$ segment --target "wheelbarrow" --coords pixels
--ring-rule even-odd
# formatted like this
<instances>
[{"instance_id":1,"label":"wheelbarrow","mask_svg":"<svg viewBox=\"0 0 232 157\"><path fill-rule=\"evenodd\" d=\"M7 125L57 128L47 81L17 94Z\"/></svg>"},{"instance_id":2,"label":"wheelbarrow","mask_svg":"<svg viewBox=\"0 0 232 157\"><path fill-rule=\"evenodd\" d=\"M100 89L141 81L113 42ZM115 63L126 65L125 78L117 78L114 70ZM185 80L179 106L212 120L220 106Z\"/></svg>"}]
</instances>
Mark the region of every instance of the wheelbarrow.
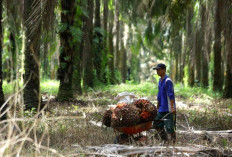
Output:
<instances>
[{"instance_id":1,"label":"wheelbarrow","mask_svg":"<svg viewBox=\"0 0 232 157\"><path fill-rule=\"evenodd\" d=\"M153 126L152 125L152 121L139 124L134 126L126 127L120 127L114 128L116 136L116 138L114 142L115 144L117 143L122 144L127 142L131 143L133 142L129 140L132 139L137 145L136 141L146 140L147 137L141 135L140 133L144 131L147 131L151 129L156 130L156 127L163 121L169 120L165 118L172 113L167 113L163 118L159 120L155 120ZM134 135L137 135L135 134L139 134L139 136L135 138ZM116 131L120 132L121 134L118 135ZM160 133L156 131L156 135L155 135L156 137L158 133L159 134Z\"/></svg>"},{"instance_id":2,"label":"wheelbarrow","mask_svg":"<svg viewBox=\"0 0 232 157\"><path fill-rule=\"evenodd\" d=\"M140 141L145 139L146 137L141 135L140 133L144 131L146 131L150 129L152 125L152 121L148 122L147 122L139 124L134 126L124 127L120 127L114 128L116 136L116 138L114 142L115 144L119 143L120 144L126 143L127 142L132 143L133 140L137 145L136 141ZM139 136L135 137L136 136L133 136L137 134L139 134ZM118 135L117 136L117 132L122 133Z\"/></svg>"}]
</instances>

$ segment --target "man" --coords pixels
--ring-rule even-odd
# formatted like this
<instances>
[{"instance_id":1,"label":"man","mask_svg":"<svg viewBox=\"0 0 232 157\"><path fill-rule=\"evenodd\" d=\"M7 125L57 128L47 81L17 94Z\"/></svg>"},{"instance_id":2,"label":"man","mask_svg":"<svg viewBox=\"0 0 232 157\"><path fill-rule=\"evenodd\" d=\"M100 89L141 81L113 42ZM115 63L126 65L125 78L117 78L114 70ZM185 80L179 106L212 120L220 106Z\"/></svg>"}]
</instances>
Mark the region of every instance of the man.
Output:
<instances>
[{"instance_id":1,"label":"man","mask_svg":"<svg viewBox=\"0 0 232 157\"><path fill-rule=\"evenodd\" d=\"M154 68L153 69L157 71L157 73L160 77L158 88L159 88L157 100L158 100L157 107L157 112L158 110L157 116L154 121L153 126L157 130L160 135L162 140L166 141L167 139L167 135L164 129L164 125L165 126L167 133L171 135L171 139L172 139L174 143L176 139L176 136L174 128L174 118L176 111L175 100L174 89L172 81L166 74L166 68L165 64L160 63ZM160 120L163 119L165 120Z\"/></svg>"}]
</instances>

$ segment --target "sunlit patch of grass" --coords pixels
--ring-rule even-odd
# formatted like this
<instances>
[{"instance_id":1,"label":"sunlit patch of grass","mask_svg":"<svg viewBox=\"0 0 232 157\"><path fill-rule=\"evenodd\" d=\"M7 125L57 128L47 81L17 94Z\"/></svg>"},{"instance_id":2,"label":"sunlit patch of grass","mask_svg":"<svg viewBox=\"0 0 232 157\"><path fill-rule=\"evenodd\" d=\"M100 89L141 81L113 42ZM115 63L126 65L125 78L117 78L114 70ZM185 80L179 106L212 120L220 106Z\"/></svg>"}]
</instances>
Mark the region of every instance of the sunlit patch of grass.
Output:
<instances>
[{"instance_id":1,"label":"sunlit patch of grass","mask_svg":"<svg viewBox=\"0 0 232 157\"><path fill-rule=\"evenodd\" d=\"M127 91L133 93L137 96L141 97L148 96L156 96L158 92L158 88L157 83L151 82L145 82L138 84L132 82L128 82L124 84L110 85L100 85L96 87L93 89L86 90L85 92L89 93L89 94L98 92L103 93L107 93L116 96L118 93ZM185 86L181 84L174 84L175 95L177 96L181 96L188 99L192 99L196 100L196 98L207 100L211 100L215 98L219 98L223 95L219 92L215 92L210 88L193 87ZM41 85L41 92L43 93L47 93L52 95L56 95L58 92L59 85L59 81L55 80L41 80L40 87ZM14 93L15 83L7 83L5 80L3 83L3 89L5 94L12 94ZM22 87L22 84L20 84L20 87Z\"/></svg>"},{"instance_id":2,"label":"sunlit patch of grass","mask_svg":"<svg viewBox=\"0 0 232 157\"><path fill-rule=\"evenodd\" d=\"M208 99L218 98L222 96L222 93L218 92L211 91L213 90L209 88L195 87L184 86L181 84L175 84L175 93L176 95L180 95L186 98L193 98L191 97L195 96L205 99L205 98Z\"/></svg>"},{"instance_id":3,"label":"sunlit patch of grass","mask_svg":"<svg viewBox=\"0 0 232 157\"><path fill-rule=\"evenodd\" d=\"M3 91L5 95L9 95L14 93L15 92L16 82L17 81L11 82L8 83L7 81L3 81ZM22 83L21 82L19 86L22 87Z\"/></svg>"},{"instance_id":4,"label":"sunlit patch of grass","mask_svg":"<svg viewBox=\"0 0 232 157\"><path fill-rule=\"evenodd\" d=\"M109 92L113 94L113 95L117 95L117 93L124 92L128 92L133 93L138 96L153 96L157 94L158 90L157 85L153 84L155 83L147 82L143 82L145 83L135 84L125 84L113 85L103 86L99 88L101 88L103 92ZM98 89L99 87L98 88L95 89Z\"/></svg>"},{"instance_id":5,"label":"sunlit patch of grass","mask_svg":"<svg viewBox=\"0 0 232 157\"><path fill-rule=\"evenodd\" d=\"M13 93L13 86L9 83L8 83L5 81L3 81L3 91L6 95L7 94Z\"/></svg>"},{"instance_id":6,"label":"sunlit patch of grass","mask_svg":"<svg viewBox=\"0 0 232 157\"><path fill-rule=\"evenodd\" d=\"M58 93L59 83L59 81L55 80L41 80L40 84L41 90L42 93L46 93L50 94L55 95ZM3 90L4 94L9 95L15 93L16 82L15 84L15 82L9 83L6 81L4 81L3 84ZM19 84L20 88L22 88L23 84L21 83Z\"/></svg>"},{"instance_id":7,"label":"sunlit patch of grass","mask_svg":"<svg viewBox=\"0 0 232 157\"><path fill-rule=\"evenodd\" d=\"M54 95L56 95L58 92L59 85L59 81L55 80L42 80L40 84L42 94L43 93L48 93Z\"/></svg>"},{"instance_id":8,"label":"sunlit patch of grass","mask_svg":"<svg viewBox=\"0 0 232 157\"><path fill-rule=\"evenodd\" d=\"M133 83L129 83L116 85L100 86L96 87L94 90L103 92L104 93L110 93L115 96L119 93L122 92L129 92L133 93L137 96L141 97L146 96L156 96L158 92L158 87L156 83L150 82L146 82L138 84ZM174 84L174 88L175 94L176 96L180 96L186 99L197 101L199 102L197 103L206 102L207 100L208 103L214 99L216 98L220 98L222 95L222 93L217 92L213 92L212 89L208 88L196 87L183 86L182 84Z\"/></svg>"}]
</instances>

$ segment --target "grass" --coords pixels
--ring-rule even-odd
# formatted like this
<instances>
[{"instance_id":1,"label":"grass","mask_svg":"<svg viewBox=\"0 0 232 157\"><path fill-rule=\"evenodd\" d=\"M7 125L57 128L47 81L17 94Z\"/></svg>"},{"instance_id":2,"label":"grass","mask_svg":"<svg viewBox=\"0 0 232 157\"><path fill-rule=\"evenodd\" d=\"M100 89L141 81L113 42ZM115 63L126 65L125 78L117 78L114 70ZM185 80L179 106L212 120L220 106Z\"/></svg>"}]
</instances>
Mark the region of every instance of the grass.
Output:
<instances>
[{"instance_id":1,"label":"grass","mask_svg":"<svg viewBox=\"0 0 232 157\"><path fill-rule=\"evenodd\" d=\"M176 84L175 87L175 94L178 96L183 96L185 98L191 98L193 96L199 96L203 98L204 97L214 98L218 98L222 96L222 93L218 92L211 91L213 90L210 88L195 87L191 87L187 86L185 87L181 84Z\"/></svg>"},{"instance_id":2,"label":"grass","mask_svg":"<svg viewBox=\"0 0 232 157\"><path fill-rule=\"evenodd\" d=\"M143 82L145 83L137 84L124 84L114 85L100 86L96 87L95 91L96 90L102 90L102 92L109 92L113 95L116 95L121 92L130 92L141 97L144 96L152 96L156 95L158 91L155 85L149 82Z\"/></svg>"},{"instance_id":3,"label":"grass","mask_svg":"<svg viewBox=\"0 0 232 157\"><path fill-rule=\"evenodd\" d=\"M41 80L40 85L42 94L43 93L48 93L50 95L56 95L58 92L59 85L59 81L55 80ZM9 83L5 81L3 81L3 91L5 95L9 95L14 93L15 90L16 82L13 82ZM19 82L19 86L21 89L23 85L22 81L20 84Z\"/></svg>"},{"instance_id":4,"label":"grass","mask_svg":"<svg viewBox=\"0 0 232 157\"><path fill-rule=\"evenodd\" d=\"M130 83L115 85L101 85L97 86L93 89L88 90L87 92L98 92L109 93L112 95L116 96L118 93L127 91L135 94L141 97L146 96L156 96L158 92L158 88L156 83L150 82L145 82L138 84L134 83ZM189 99L195 99L196 96L202 98L207 98L211 99L216 98L220 98L222 95L222 93L216 92L214 92L209 88L194 87L192 88L188 86L184 86L181 84L174 84L175 95L178 96ZM40 84L41 90L42 93L46 93L50 95L56 95L58 92L59 85L59 81L55 80L41 80ZM5 80L3 83L3 90L6 95L9 95L14 93L14 91L15 83L7 83ZM20 87L22 87L22 83L20 83Z\"/></svg>"},{"instance_id":5,"label":"grass","mask_svg":"<svg viewBox=\"0 0 232 157\"><path fill-rule=\"evenodd\" d=\"M41 92L43 93L47 93L51 95L56 95L58 92L59 85L59 81L55 80L42 80L41 83L40 88L41 86Z\"/></svg>"}]
</instances>

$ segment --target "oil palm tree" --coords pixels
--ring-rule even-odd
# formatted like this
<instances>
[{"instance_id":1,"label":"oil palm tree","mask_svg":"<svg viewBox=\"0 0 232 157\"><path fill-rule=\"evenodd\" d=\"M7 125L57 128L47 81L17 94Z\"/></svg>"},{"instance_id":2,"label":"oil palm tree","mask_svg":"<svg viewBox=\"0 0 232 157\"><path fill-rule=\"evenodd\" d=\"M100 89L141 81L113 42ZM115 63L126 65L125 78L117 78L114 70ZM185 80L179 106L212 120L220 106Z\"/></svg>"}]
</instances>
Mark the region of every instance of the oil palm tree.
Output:
<instances>
[{"instance_id":1,"label":"oil palm tree","mask_svg":"<svg viewBox=\"0 0 232 157\"><path fill-rule=\"evenodd\" d=\"M24 85L25 87L23 92L25 109L40 108L41 97L40 92L40 47L41 27L43 19L44 18L48 18L54 13L55 0L24 0L24 12L23 21L25 32L25 64ZM43 16L45 12L49 12L52 14L45 14L50 16Z\"/></svg>"},{"instance_id":2,"label":"oil palm tree","mask_svg":"<svg viewBox=\"0 0 232 157\"><path fill-rule=\"evenodd\" d=\"M66 29L64 29L60 32L60 36L61 50L59 60L60 58L60 66L58 71L58 75L60 82L59 91L57 96L58 100L63 101L69 100L74 97L73 96L72 82L73 70L73 56L75 51L75 47L73 41L74 36L72 34L71 30L74 26L76 9L76 2L73 0L61 0L61 10L62 8L61 15L61 24Z\"/></svg>"}]
</instances>

